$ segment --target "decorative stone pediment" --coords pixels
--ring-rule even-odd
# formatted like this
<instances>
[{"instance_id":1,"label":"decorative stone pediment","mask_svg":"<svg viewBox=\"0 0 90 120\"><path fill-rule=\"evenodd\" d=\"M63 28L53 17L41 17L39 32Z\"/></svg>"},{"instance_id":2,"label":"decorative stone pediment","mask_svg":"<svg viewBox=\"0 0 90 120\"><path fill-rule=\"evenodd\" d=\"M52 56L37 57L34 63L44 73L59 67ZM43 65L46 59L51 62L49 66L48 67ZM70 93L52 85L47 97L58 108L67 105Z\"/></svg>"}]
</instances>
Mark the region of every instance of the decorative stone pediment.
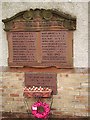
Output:
<instances>
[{"instance_id":1,"label":"decorative stone pediment","mask_svg":"<svg viewBox=\"0 0 90 120\"><path fill-rule=\"evenodd\" d=\"M59 29L57 28L62 29L75 30L76 28L76 18L71 16L72 15L66 14L64 13L56 10L52 10L38 9L32 10L34 9L29 9L31 10L21 12L13 16L13 17L2 20L5 24L5 31L17 31L21 30L24 31L22 30L30 31L39 30L37 31L42 30L52 29L54 28Z\"/></svg>"}]
</instances>

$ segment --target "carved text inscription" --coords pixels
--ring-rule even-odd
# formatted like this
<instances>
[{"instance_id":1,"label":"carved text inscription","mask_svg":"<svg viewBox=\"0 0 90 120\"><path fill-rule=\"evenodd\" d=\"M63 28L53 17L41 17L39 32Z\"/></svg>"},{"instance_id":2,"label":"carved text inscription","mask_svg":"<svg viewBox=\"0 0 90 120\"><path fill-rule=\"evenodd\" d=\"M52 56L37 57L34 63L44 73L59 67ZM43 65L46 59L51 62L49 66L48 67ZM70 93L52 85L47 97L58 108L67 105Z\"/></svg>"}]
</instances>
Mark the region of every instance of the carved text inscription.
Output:
<instances>
[{"instance_id":1,"label":"carved text inscription","mask_svg":"<svg viewBox=\"0 0 90 120\"><path fill-rule=\"evenodd\" d=\"M66 67L70 67L69 59L70 55L72 58L72 52L69 51L70 41L69 39L70 33L66 30L56 30L58 31L52 30L48 30L50 31L45 31L23 32L10 32L8 36L9 36L9 40L13 50L13 54L11 51L10 56L11 59L10 62L11 65L20 66L33 66L48 67L53 66L60 67L64 66ZM72 42L71 43L72 45Z\"/></svg>"}]
</instances>

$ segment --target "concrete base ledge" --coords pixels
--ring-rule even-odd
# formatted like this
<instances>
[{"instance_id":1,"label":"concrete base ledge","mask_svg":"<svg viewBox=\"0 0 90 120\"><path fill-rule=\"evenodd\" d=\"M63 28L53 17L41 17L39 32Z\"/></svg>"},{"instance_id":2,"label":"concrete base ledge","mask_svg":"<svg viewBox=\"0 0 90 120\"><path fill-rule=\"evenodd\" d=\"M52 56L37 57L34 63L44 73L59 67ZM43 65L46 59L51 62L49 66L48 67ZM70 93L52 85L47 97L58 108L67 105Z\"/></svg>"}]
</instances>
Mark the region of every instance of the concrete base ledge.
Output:
<instances>
[{"instance_id":1,"label":"concrete base ledge","mask_svg":"<svg viewBox=\"0 0 90 120\"><path fill-rule=\"evenodd\" d=\"M31 113L27 114L29 113L15 113L7 112L3 112L2 115L2 119L0 120L42 120L44 119L40 119L34 118L34 115L33 117ZM65 116L61 115L63 116L59 115L57 116L50 114L49 118L44 120L89 120L90 117L88 116L84 117L80 116Z\"/></svg>"}]
</instances>

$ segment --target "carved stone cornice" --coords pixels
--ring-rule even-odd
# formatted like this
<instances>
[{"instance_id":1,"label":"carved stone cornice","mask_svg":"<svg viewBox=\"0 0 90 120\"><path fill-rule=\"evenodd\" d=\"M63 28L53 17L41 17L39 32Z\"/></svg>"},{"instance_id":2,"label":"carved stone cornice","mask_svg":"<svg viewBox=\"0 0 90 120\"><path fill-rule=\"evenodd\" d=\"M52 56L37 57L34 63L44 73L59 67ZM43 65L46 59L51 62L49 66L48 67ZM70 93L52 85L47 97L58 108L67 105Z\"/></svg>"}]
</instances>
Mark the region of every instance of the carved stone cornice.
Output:
<instances>
[{"instance_id":1,"label":"carved stone cornice","mask_svg":"<svg viewBox=\"0 0 90 120\"><path fill-rule=\"evenodd\" d=\"M76 18L71 16L72 15L66 14L64 13L56 10L52 10L48 9L49 10L41 9L34 9L36 10L31 9L30 10L24 11L18 13L12 17L11 18L3 19L2 22L4 22L5 26L5 29L3 30L8 31L15 31L22 30L20 31L27 30L25 31L40 30L45 29L45 30L54 28L56 29L60 28L58 29L62 29L75 30L76 28Z\"/></svg>"}]
</instances>

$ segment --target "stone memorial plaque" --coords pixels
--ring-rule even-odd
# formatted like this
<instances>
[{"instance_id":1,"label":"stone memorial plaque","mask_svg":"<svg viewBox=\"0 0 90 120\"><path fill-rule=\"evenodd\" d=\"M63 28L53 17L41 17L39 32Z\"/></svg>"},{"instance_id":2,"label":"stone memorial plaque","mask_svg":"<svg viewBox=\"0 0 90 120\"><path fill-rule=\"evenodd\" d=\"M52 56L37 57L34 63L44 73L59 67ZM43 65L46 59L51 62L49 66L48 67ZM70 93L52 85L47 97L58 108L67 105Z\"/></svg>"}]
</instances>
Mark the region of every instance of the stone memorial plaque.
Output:
<instances>
[{"instance_id":1,"label":"stone memorial plaque","mask_svg":"<svg viewBox=\"0 0 90 120\"><path fill-rule=\"evenodd\" d=\"M7 31L8 46L9 56L8 62L10 67L51 67L53 66L59 68L72 68L73 66L73 44L72 46L73 40L73 30L77 29L76 28L76 18L71 17L70 15L64 14L60 12L51 10L37 9L34 10L30 9L29 11L25 11L21 12L10 18L3 20L3 21L5 24L5 29L3 30Z\"/></svg>"},{"instance_id":2,"label":"stone memorial plaque","mask_svg":"<svg viewBox=\"0 0 90 120\"><path fill-rule=\"evenodd\" d=\"M72 63L70 63L70 57L72 57L72 51L70 51L70 44L67 43L71 43L72 45L72 39L70 39L70 35L72 38L71 32L70 34L67 30L64 30L60 31L52 31L34 32L11 32L8 34L10 41L10 46L14 53L10 52L10 57L9 64L15 66L41 66L39 67L55 66L59 68L64 67L71 67Z\"/></svg>"},{"instance_id":3,"label":"stone memorial plaque","mask_svg":"<svg viewBox=\"0 0 90 120\"><path fill-rule=\"evenodd\" d=\"M26 87L30 87L34 86L38 87L42 86L40 87L47 87L52 89L53 90L53 94L56 94L57 92L57 74L53 73L36 73L32 72L34 73L25 73L25 85Z\"/></svg>"}]
</instances>

